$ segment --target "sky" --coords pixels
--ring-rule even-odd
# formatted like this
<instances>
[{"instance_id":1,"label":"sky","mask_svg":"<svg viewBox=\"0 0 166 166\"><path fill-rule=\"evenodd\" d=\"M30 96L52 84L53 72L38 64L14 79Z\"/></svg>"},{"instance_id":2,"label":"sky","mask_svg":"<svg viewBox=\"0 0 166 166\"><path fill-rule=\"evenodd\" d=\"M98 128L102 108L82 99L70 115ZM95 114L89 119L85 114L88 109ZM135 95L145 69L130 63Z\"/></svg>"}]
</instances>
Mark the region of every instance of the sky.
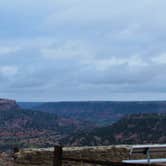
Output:
<instances>
[{"instance_id":1,"label":"sky","mask_svg":"<svg viewBox=\"0 0 166 166\"><path fill-rule=\"evenodd\" d=\"M166 12L165 8L166 4L165 0L96 0L20 0L0 0L0 98L11 98L20 101L53 101L108 100L166 100L166 20Z\"/></svg>"}]
</instances>

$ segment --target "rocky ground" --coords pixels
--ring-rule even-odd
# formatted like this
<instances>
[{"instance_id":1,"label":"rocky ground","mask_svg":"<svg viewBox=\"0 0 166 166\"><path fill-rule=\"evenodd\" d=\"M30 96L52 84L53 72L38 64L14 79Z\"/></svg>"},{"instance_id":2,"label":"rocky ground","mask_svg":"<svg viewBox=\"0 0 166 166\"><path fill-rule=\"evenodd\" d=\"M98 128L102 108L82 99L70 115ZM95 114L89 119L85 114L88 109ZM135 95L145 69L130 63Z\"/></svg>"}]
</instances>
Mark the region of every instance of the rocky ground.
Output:
<instances>
[{"instance_id":1,"label":"rocky ground","mask_svg":"<svg viewBox=\"0 0 166 166\"><path fill-rule=\"evenodd\" d=\"M1 153L0 156L0 166L14 166L14 158L9 154L5 153Z\"/></svg>"}]
</instances>

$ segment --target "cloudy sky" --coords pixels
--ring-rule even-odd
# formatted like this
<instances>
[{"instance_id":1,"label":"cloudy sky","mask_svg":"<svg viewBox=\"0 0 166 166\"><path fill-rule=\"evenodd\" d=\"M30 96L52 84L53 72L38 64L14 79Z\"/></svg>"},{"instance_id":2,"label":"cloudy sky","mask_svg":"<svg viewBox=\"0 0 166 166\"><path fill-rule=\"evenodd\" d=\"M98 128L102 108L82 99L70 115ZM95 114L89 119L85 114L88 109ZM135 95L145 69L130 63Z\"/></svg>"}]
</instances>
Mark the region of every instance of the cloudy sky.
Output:
<instances>
[{"instance_id":1,"label":"cloudy sky","mask_svg":"<svg viewBox=\"0 0 166 166\"><path fill-rule=\"evenodd\" d=\"M51 101L74 100L166 100L166 12L165 8L166 4L166 0L83 0L4 0L0 0L0 97L5 98L12 98L21 101Z\"/></svg>"}]
</instances>

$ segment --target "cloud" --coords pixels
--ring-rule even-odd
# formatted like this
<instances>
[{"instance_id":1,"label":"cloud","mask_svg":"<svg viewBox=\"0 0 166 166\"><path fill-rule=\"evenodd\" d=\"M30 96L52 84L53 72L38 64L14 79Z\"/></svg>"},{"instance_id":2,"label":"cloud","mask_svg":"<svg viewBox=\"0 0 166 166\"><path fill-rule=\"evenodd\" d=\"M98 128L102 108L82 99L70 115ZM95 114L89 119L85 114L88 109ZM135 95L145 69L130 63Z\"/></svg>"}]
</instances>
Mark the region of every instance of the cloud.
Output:
<instances>
[{"instance_id":1,"label":"cloud","mask_svg":"<svg viewBox=\"0 0 166 166\"><path fill-rule=\"evenodd\" d=\"M166 53L161 53L163 54L160 54L156 56L152 57L152 62L160 64L166 64Z\"/></svg>"},{"instance_id":2,"label":"cloud","mask_svg":"<svg viewBox=\"0 0 166 166\"><path fill-rule=\"evenodd\" d=\"M71 41L66 41L63 43L55 43L51 46L47 48L43 48L41 49L41 53L45 58L56 59L77 59L77 60L81 59L81 60L86 58L90 59L91 56L93 56L93 54L90 54L90 48L88 48L87 44L84 44L83 41L73 41L69 40Z\"/></svg>"},{"instance_id":3,"label":"cloud","mask_svg":"<svg viewBox=\"0 0 166 166\"><path fill-rule=\"evenodd\" d=\"M1 66L0 68L0 72L5 76L13 76L17 74L18 70L19 69L15 66Z\"/></svg>"},{"instance_id":4,"label":"cloud","mask_svg":"<svg viewBox=\"0 0 166 166\"><path fill-rule=\"evenodd\" d=\"M0 47L0 55L12 54L16 52L21 48L17 47Z\"/></svg>"},{"instance_id":5,"label":"cloud","mask_svg":"<svg viewBox=\"0 0 166 166\"><path fill-rule=\"evenodd\" d=\"M17 74L18 70L19 69L15 66L0 66L0 75L9 79L13 77Z\"/></svg>"},{"instance_id":6,"label":"cloud","mask_svg":"<svg viewBox=\"0 0 166 166\"><path fill-rule=\"evenodd\" d=\"M162 0L155 1L149 0L136 1L128 0L124 1L120 0L105 0L101 1L87 0L83 1L79 0L64 0L60 1L56 0L41 1L23 0L21 2L17 0L9 2L9 0L3 1L0 0L0 18L1 22L0 43L0 75L1 85L0 90L2 95L16 98L20 100L68 100L115 99L123 100L127 98L130 99L142 99L162 99L166 96L165 92L166 78L164 72L166 69L166 49L165 44L166 36L165 9L166 1Z\"/></svg>"},{"instance_id":7,"label":"cloud","mask_svg":"<svg viewBox=\"0 0 166 166\"><path fill-rule=\"evenodd\" d=\"M18 68L15 66L0 66L0 77L1 85L0 89L3 90L9 91L7 89L7 88L12 82L15 78L15 76L16 76L18 72Z\"/></svg>"}]
</instances>

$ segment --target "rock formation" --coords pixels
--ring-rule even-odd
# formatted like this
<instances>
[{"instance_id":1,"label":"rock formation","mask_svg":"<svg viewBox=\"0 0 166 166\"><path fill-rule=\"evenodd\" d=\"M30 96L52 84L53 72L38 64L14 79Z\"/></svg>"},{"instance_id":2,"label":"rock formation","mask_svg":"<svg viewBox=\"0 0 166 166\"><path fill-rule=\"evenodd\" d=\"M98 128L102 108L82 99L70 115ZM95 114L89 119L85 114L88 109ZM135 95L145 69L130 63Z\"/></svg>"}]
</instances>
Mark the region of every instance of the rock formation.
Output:
<instances>
[{"instance_id":1,"label":"rock formation","mask_svg":"<svg viewBox=\"0 0 166 166\"><path fill-rule=\"evenodd\" d=\"M15 100L4 99L0 99L0 111L13 110L19 109L19 107L16 102Z\"/></svg>"}]
</instances>

